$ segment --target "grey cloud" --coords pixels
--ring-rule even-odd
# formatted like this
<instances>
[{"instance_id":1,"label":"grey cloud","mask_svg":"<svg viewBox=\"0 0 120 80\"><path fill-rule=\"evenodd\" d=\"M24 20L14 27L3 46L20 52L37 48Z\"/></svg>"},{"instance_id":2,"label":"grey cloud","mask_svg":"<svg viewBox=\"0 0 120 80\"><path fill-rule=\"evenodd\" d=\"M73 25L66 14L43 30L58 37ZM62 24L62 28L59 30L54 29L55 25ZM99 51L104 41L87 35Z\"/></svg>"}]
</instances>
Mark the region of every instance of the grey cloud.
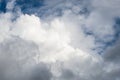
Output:
<instances>
[{"instance_id":1,"label":"grey cloud","mask_svg":"<svg viewBox=\"0 0 120 80\"><path fill-rule=\"evenodd\" d=\"M73 80L75 77L75 75L72 71L64 69L62 72L62 73L61 77L66 80Z\"/></svg>"},{"instance_id":2,"label":"grey cloud","mask_svg":"<svg viewBox=\"0 0 120 80\"><path fill-rule=\"evenodd\" d=\"M35 64L35 68L34 66L32 70L31 69L30 79L28 80L51 80L52 76L51 72L50 71L46 66L45 64L41 63L36 66Z\"/></svg>"},{"instance_id":3,"label":"grey cloud","mask_svg":"<svg viewBox=\"0 0 120 80\"><path fill-rule=\"evenodd\" d=\"M47 67L47 65L42 63L36 64L35 60L33 60L33 58L38 52L38 48L34 43L30 43L23 40L17 37L16 37L14 38L13 38L9 40L7 40L0 44L0 80L51 80L51 77L52 75L50 71Z\"/></svg>"},{"instance_id":4,"label":"grey cloud","mask_svg":"<svg viewBox=\"0 0 120 80\"><path fill-rule=\"evenodd\" d=\"M120 62L120 41L119 39L116 43L115 45L114 43L114 46L107 49L109 50L105 51L107 52L103 54L104 59L115 63L120 63L119 60Z\"/></svg>"}]
</instances>

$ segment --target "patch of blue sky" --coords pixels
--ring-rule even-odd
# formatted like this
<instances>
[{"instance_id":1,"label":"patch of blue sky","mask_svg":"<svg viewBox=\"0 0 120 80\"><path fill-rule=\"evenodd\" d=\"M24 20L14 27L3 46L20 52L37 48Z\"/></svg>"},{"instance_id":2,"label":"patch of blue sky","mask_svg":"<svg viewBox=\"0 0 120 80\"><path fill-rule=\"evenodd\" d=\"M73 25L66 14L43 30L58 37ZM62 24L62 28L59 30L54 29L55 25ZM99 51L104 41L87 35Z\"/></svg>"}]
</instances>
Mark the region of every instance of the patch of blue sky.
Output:
<instances>
[{"instance_id":1,"label":"patch of blue sky","mask_svg":"<svg viewBox=\"0 0 120 80\"><path fill-rule=\"evenodd\" d=\"M38 9L42 6L44 6L44 0L16 0L16 2L14 3L16 3L14 8L16 8L18 5L21 9L21 10L23 13L32 14L38 10L40 10Z\"/></svg>"},{"instance_id":2,"label":"patch of blue sky","mask_svg":"<svg viewBox=\"0 0 120 80\"><path fill-rule=\"evenodd\" d=\"M88 4L84 3L87 1L81 0L56 0L58 1L54 0L50 0L52 1L46 0L16 0L16 2L15 9L18 5L20 7L22 12L26 14L36 14L38 16L42 17L46 17L48 15L60 16L64 13L62 12L69 9L72 10L73 6L74 6L82 7L80 6L84 7L79 11L78 10L77 14L81 14L86 15L90 12L89 11L88 7L85 6Z\"/></svg>"},{"instance_id":3,"label":"patch of blue sky","mask_svg":"<svg viewBox=\"0 0 120 80\"><path fill-rule=\"evenodd\" d=\"M5 13L6 11L6 4L7 4L6 0L1 0L0 3L0 14L1 12Z\"/></svg>"}]
</instances>

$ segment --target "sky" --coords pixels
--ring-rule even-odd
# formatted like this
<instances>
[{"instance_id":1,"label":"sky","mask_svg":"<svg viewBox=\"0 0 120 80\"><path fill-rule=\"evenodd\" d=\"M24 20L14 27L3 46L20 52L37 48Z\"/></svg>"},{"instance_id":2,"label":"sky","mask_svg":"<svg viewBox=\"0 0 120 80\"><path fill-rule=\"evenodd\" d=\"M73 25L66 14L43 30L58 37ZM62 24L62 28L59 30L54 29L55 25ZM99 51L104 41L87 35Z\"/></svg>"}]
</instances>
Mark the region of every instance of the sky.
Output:
<instances>
[{"instance_id":1,"label":"sky","mask_svg":"<svg viewBox=\"0 0 120 80\"><path fill-rule=\"evenodd\" d=\"M0 0L0 80L120 80L120 0Z\"/></svg>"}]
</instances>

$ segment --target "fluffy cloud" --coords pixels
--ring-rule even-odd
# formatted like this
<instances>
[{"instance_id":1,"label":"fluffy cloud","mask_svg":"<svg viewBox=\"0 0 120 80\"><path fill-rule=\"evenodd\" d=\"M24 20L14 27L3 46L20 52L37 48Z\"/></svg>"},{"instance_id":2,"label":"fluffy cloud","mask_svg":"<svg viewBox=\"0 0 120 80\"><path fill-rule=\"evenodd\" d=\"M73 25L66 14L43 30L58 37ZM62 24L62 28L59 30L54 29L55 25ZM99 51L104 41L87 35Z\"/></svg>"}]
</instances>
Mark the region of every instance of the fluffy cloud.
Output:
<instances>
[{"instance_id":1,"label":"fluffy cloud","mask_svg":"<svg viewBox=\"0 0 120 80\"><path fill-rule=\"evenodd\" d=\"M116 37L114 36L120 32L114 29L115 22L114 19L120 15L118 10L119 6L118 4L118 0L115 1L111 0L108 2L105 0L97 4L98 0L89 0L88 2L85 0L76 0L76 3L74 0L68 1L59 0L52 3L47 0L44 1L44 4L48 6L35 7L32 9L27 8L27 10L38 10L38 12L45 9L48 9L42 17L38 17L38 13L36 14L24 14L20 11L20 7L25 6L20 4L15 6L16 1L12 0L14 1L9 1L6 7L7 11L6 13L0 13L0 70L0 76L1 80L81 80L120 80L119 73L120 75L119 60L119 40L117 40L119 36ZM104 48L108 47L108 43L113 42L113 40L118 41L114 45L107 49L107 52ZM57 9L61 9L63 13L59 16L54 14ZM98 53L99 51L104 51L101 56ZM15 9L18 12L10 12ZM13 7L17 7L19 8L18 10ZM33 4L29 2L28 5ZM113 5L117 5L114 8ZM47 18L43 18L44 15ZM33 3L34 7L34 5L37 3Z\"/></svg>"}]
</instances>

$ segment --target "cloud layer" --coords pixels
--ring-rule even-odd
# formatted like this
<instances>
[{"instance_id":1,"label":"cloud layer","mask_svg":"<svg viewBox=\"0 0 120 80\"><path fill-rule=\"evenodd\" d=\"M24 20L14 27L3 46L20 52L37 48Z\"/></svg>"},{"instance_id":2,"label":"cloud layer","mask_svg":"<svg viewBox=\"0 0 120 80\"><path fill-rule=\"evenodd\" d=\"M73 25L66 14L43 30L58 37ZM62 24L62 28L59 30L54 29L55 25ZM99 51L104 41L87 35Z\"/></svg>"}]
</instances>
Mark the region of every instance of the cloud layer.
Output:
<instances>
[{"instance_id":1,"label":"cloud layer","mask_svg":"<svg viewBox=\"0 0 120 80\"><path fill-rule=\"evenodd\" d=\"M119 38L120 30L119 8L120 8L119 4L120 0L110 0L109 2L106 0L101 0L100 2L97 0L56 0L51 0L54 2L50 2L49 0L22 1L24 0L9 0L4 2L4 0L0 0L0 5L1 3L0 10L0 80L120 80L120 59L119 50L120 46L120 42Z\"/></svg>"}]
</instances>

